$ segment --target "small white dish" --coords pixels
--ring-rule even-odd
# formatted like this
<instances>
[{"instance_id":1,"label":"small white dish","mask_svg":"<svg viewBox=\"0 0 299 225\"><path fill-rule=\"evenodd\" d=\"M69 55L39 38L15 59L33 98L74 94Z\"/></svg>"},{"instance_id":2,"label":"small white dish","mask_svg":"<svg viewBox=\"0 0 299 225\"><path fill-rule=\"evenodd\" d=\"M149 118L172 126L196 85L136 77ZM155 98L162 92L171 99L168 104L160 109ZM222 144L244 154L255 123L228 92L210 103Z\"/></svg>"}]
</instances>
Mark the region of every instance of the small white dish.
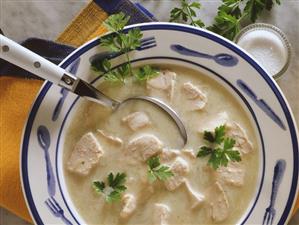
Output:
<instances>
[{"instance_id":1,"label":"small white dish","mask_svg":"<svg viewBox=\"0 0 299 225\"><path fill-rule=\"evenodd\" d=\"M284 33L278 28L270 24L260 23L256 23L248 26L242 29L238 35L236 36L235 41L239 46L243 48L255 58L268 72L274 79L277 79L283 75L287 69L289 65L291 56L291 47L289 42Z\"/></svg>"}]
</instances>

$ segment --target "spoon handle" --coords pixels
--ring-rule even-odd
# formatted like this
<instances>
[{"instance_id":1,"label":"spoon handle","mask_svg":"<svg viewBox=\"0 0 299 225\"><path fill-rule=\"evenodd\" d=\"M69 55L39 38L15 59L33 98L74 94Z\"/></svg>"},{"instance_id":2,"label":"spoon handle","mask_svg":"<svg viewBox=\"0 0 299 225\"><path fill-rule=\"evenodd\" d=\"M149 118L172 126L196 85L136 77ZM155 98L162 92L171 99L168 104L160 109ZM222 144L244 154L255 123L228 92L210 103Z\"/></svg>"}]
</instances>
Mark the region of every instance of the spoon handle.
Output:
<instances>
[{"instance_id":1,"label":"spoon handle","mask_svg":"<svg viewBox=\"0 0 299 225\"><path fill-rule=\"evenodd\" d=\"M70 74L60 67L51 62L47 60L35 53L24 47L4 36L0 34L1 55L0 55L3 59L24 69L46 80L48 80L55 84L66 87L70 90L70 83L74 83L76 79L73 75Z\"/></svg>"},{"instance_id":2,"label":"spoon handle","mask_svg":"<svg viewBox=\"0 0 299 225\"><path fill-rule=\"evenodd\" d=\"M72 75L63 69L56 65L33 52L27 49L15 42L0 34L1 52L1 58L26 70L42 78L50 81L53 83L63 87L78 95L89 99L105 105L111 107L118 104L118 103L102 93L98 90L88 83Z\"/></svg>"}]
</instances>

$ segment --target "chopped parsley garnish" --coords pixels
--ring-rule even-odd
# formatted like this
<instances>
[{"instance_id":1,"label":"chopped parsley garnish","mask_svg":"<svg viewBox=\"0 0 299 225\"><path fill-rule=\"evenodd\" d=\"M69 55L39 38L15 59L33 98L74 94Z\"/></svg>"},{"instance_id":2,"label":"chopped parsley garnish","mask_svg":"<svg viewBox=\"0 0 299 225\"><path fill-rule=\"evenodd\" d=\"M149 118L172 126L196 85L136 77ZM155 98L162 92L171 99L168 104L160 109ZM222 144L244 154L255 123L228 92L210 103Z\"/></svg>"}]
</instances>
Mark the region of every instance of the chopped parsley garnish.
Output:
<instances>
[{"instance_id":1,"label":"chopped parsley garnish","mask_svg":"<svg viewBox=\"0 0 299 225\"><path fill-rule=\"evenodd\" d=\"M108 185L104 184L106 183L102 181L93 181L93 182L92 186L97 193L101 193L104 194L106 202L111 203L119 201L121 198L121 194L127 189L125 185L124 187L124 183L126 182L126 174L124 173L117 173L114 177L113 173L110 173L107 178Z\"/></svg>"},{"instance_id":2,"label":"chopped parsley garnish","mask_svg":"<svg viewBox=\"0 0 299 225\"><path fill-rule=\"evenodd\" d=\"M148 169L148 173L147 171L149 181L152 183L158 179L159 180L164 181L173 176L175 176L174 175L170 169L170 167L163 165L161 165L160 160L158 156L153 156L147 160Z\"/></svg>"},{"instance_id":3,"label":"chopped parsley garnish","mask_svg":"<svg viewBox=\"0 0 299 225\"><path fill-rule=\"evenodd\" d=\"M209 146L204 146L200 147L200 149L197 155L198 158L203 157L210 156L208 163L212 168L216 170L221 166L227 166L229 161L236 162L241 161L241 156L239 151L233 149L236 142L233 138L225 137L225 127L223 124L222 126L216 127L214 131L215 132L205 131L204 132L203 138L209 143Z\"/></svg>"},{"instance_id":4,"label":"chopped parsley garnish","mask_svg":"<svg viewBox=\"0 0 299 225\"><path fill-rule=\"evenodd\" d=\"M143 36L142 32L139 28L135 28L131 29L127 32L124 32L124 28L127 24L130 18L130 17L121 12L121 13L111 15L105 20L104 24L107 29L111 32L111 34L101 37L101 43L100 45L109 49L113 52L125 55L126 62L114 69L108 59L99 60L94 60L91 66L94 71L99 72L104 72L104 79L111 82L119 82L124 83L126 78L130 76L134 76L138 81L149 79L158 74L157 70L148 65L135 69L132 68L129 52L141 46L141 40Z\"/></svg>"}]
</instances>

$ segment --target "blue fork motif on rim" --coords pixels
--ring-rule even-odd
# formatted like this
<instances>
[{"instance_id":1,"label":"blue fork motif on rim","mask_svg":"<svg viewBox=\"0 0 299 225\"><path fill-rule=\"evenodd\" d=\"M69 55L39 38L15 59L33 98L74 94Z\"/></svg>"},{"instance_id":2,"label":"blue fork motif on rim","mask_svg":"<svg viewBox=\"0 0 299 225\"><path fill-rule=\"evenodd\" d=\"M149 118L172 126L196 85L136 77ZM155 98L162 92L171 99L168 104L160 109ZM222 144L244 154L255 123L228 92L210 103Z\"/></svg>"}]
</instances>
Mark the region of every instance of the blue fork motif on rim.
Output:
<instances>
[{"instance_id":1,"label":"blue fork motif on rim","mask_svg":"<svg viewBox=\"0 0 299 225\"><path fill-rule=\"evenodd\" d=\"M50 197L45 201L45 203L50 210L54 216L61 218L65 224L69 225L73 224L64 216L64 212L62 208L60 207L58 203L54 198L54 197L56 190L56 182L51 162L50 158L49 153L48 151L51 143L50 134L49 130L44 126L40 125L37 130L37 136L38 142L41 147L44 151L44 155L46 164L47 182L48 193Z\"/></svg>"},{"instance_id":2,"label":"blue fork motif on rim","mask_svg":"<svg viewBox=\"0 0 299 225\"><path fill-rule=\"evenodd\" d=\"M68 225L72 225L72 223L69 219L68 220L64 214L64 210L63 210L55 199L54 197L49 197L51 198L48 198L45 202L46 205L51 212L55 217L61 218L61 219L64 223Z\"/></svg>"},{"instance_id":3,"label":"blue fork motif on rim","mask_svg":"<svg viewBox=\"0 0 299 225\"><path fill-rule=\"evenodd\" d=\"M117 52L105 51L107 52L102 52L91 56L89 60L91 64L96 64L101 63L104 59L108 59L109 60L124 54L124 52ZM157 45L155 38L155 37L151 36L153 37L149 37L141 39L141 45L135 49L138 51L142 51L147 49L156 47Z\"/></svg>"},{"instance_id":4,"label":"blue fork motif on rim","mask_svg":"<svg viewBox=\"0 0 299 225\"><path fill-rule=\"evenodd\" d=\"M274 207L278 191L279 186L282 180L286 166L286 161L281 159L277 161L275 166L274 168L274 172L272 184L272 190L270 199L270 203L268 207L266 208L265 213L263 219L263 225L272 225L276 212L275 208Z\"/></svg>"},{"instance_id":5,"label":"blue fork motif on rim","mask_svg":"<svg viewBox=\"0 0 299 225\"><path fill-rule=\"evenodd\" d=\"M266 113L266 115L270 117L278 126L284 130L286 130L286 128L284 124L280 118L272 109L263 99L259 99L257 96L247 84L243 81L239 79L238 81L237 79L237 84L241 89L244 92L255 102L260 109Z\"/></svg>"}]
</instances>

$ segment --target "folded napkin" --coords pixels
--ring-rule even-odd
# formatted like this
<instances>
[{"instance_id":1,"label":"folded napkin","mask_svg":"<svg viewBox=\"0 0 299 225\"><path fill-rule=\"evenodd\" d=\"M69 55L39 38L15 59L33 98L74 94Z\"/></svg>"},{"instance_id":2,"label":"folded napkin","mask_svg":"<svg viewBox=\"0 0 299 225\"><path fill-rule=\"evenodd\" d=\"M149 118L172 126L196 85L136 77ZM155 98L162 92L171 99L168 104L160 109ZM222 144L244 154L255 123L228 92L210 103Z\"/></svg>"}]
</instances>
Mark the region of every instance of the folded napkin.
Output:
<instances>
[{"instance_id":1,"label":"folded napkin","mask_svg":"<svg viewBox=\"0 0 299 225\"><path fill-rule=\"evenodd\" d=\"M6 208L27 221L32 222L25 203L21 188L19 169L19 152L23 127L25 123L31 106L41 86L43 81L35 79L24 79L24 77L29 78L37 78L37 77L4 61L0 61L0 132L0 205ZM93 38L102 34L106 31L102 24L108 15L122 11L126 14L131 16L130 24L136 23L154 21L157 19L139 4L135 5L128 0L94 0L89 3L70 24L61 35L57 38L57 42L52 42L34 38L26 40L22 45L36 52L51 61L57 64L61 61L78 46ZM299 208L299 202L298 200L295 209Z\"/></svg>"},{"instance_id":2,"label":"folded napkin","mask_svg":"<svg viewBox=\"0 0 299 225\"><path fill-rule=\"evenodd\" d=\"M0 64L0 147L0 205L24 219L32 223L32 221L25 203L21 187L19 168L19 152L22 135L22 131L32 104L43 82L42 80L32 79L37 77L21 69L2 60ZM102 24L108 15L122 11L127 15L131 16L129 23L149 22L155 20L153 16L143 9L139 5L135 5L128 0L94 0L89 3L70 24L60 36L56 39L58 43L35 38L29 39L21 44L26 47L53 62L57 64L61 61L77 47L91 39L102 34L106 31Z\"/></svg>"}]
</instances>

